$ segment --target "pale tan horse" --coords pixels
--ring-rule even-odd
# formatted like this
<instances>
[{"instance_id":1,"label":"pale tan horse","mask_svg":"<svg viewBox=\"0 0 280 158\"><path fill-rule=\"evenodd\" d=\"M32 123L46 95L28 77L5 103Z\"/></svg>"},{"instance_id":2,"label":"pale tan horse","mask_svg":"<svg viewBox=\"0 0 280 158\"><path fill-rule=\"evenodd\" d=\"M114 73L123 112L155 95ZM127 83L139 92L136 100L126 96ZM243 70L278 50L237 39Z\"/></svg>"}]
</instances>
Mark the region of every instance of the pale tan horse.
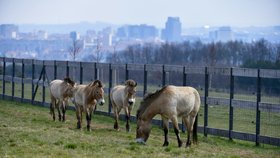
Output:
<instances>
[{"instance_id":1,"label":"pale tan horse","mask_svg":"<svg viewBox=\"0 0 280 158\"><path fill-rule=\"evenodd\" d=\"M127 80L125 83L125 85L118 85L113 88L110 94L110 98L114 112L115 118L114 129L120 130L119 129L119 124L118 122L119 118L119 114L122 108L123 109L124 109L126 116L126 130L129 131L130 131L130 119L131 111L135 103L136 92L136 88L137 84L134 80Z\"/></svg>"},{"instance_id":2,"label":"pale tan horse","mask_svg":"<svg viewBox=\"0 0 280 158\"><path fill-rule=\"evenodd\" d=\"M90 128L91 118L93 110L94 110L97 103L101 105L105 104L104 95L103 85L101 81L97 80L93 82L92 82L87 85L79 85L74 88L73 104L74 103L75 104L77 120L77 128L79 129L81 128L82 118L82 113L84 112L86 113L87 125L87 129L89 132Z\"/></svg>"},{"instance_id":3,"label":"pale tan horse","mask_svg":"<svg viewBox=\"0 0 280 158\"><path fill-rule=\"evenodd\" d=\"M63 79L65 80L58 80L58 79L51 81L50 86L50 91L51 101L50 108L50 112L53 117L53 120L55 120L55 114L54 109L57 108L58 113L59 121L61 121L61 114L60 110L62 110L62 121L65 121L65 116L66 108L68 105L68 100L73 94L72 90L75 84L74 80L73 82L69 77L67 77Z\"/></svg>"},{"instance_id":4,"label":"pale tan horse","mask_svg":"<svg viewBox=\"0 0 280 158\"><path fill-rule=\"evenodd\" d=\"M146 143L150 133L151 129L151 120L155 115L160 114L162 118L164 131L164 138L165 138L163 146L168 146L169 144L168 138L169 120L173 123L174 131L177 137L178 145L180 148L182 145L182 141L180 137L179 130L178 121L177 117L182 117L184 123L187 128L188 133L188 137L187 141L186 146L191 146L191 140L190 138L192 133L192 139L194 143L197 143L197 114L199 110L200 106L200 96L196 89L189 87L165 86L160 90L154 93L147 95L143 100L137 112L137 124L136 141L139 143Z\"/></svg>"}]
</instances>

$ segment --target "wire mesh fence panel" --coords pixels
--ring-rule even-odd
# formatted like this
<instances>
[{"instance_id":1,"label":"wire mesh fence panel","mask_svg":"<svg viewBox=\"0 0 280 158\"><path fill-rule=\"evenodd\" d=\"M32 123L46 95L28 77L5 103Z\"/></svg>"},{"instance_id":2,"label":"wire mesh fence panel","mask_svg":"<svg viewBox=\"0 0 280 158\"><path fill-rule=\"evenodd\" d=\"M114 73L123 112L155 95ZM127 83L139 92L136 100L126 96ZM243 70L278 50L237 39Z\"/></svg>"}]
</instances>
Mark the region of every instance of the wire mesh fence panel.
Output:
<instances>
[{"instance_id":1,"label":"wire mesh fence panel","mask_svg":"<svg viewBox=\"0 0 280 158\"><path fill-rule=\"evenodd\" d=\"M220 75L211 74L210 76L209 74L209 89L207 103L208 101L208 127L215 128L224 129L228 129L229 127L229 103L230 93L229 95L230 87L230 76Z\"/></svg>"},{"instance_id":2,"label":"wire mesh fence panel","mask_svg":"<svg viewBox=\"0 0 280 158\"><path fill-rule=\"evenodd\" d=\"M244 77L236 76L234 82L234 90L233 111L233 130L236 131L251 133L256 133L256 115L257 95L257 78L251 77Z\"/></svg>"},{"instance_id":3,"label":"wire mesh fence panel","mask_svg":"<svg viewBox=\"0 0 280 158\"><path fill-rule=\"evenodd\" d=\"M121 67L123 68L117 68L112 70L112 88L117 85L124 85L124 84L126 80L126 75L125 68Z\"/></svg>"},{"instance_id":4,"label":"wire mesh fence panel","mask_svg":"<svg viewBox=\"0 0 280 158\"><path fill-rule=\"evenodd\" d=\"M162 72L160 71L148 71L147 74L147 89L146 93L153 93L158 90L162 88Z\"/></svg>"},{"instance_id":5,"label":"wire mesh fence panel","mask_svg":"<svg viewBox=\"0 0 280 158\"><path fill-rule=\"evenodd\" d=\"M5 82L5 95L12 96L12 83L13 85L12 81L13 69L13 65L12 60L8 61L10 62L6 61L5 65L6 63L5 68L5 78L4 76Z\"/></svg>"},{"instance_id":6,"label":"wire mesh fence panel","mask_svg":"<svg viewBox=\"0 0 280 158\"><path fill-rule=\"evenodd\" d=\"M251 109L239 107L234 107L233 126L233 130L236 131L248 133L256 133L256 111L255 109Z\"/></svg>"},{"instance_id":7,"label":"wire mesh fence panel","mask_svg":"<svg viewBox=\"0 0 280 158\"><path fill-rule=\"evenodd\" d=\"M261 90L260 117L260 135L267 136L276 137L280 137L280 79L276 79L262 78L261 81Z\"/></svg>"},{"instance_id":8,"label":"wire mesh fence panel","mask_svg":"<svg viewBox=\"0 0 280 158\"><path fill-rule=\"evenodd\" d=\"M234 82L235 80L234 87L234 99L249 101L254 101L254 103L257 99L257 87L256 89L257 83L257 79L252 77L244 77L236 76Z\"/></svg>"},{"instance_id":9,"label":"wire mesh fence panel","mask_svg":"<svg viewBox=\"0 0 280 158\"><path fill-rule=\"evenodd\" d=\"M87 66L83 66L82 76L83 80L83 84L89 83L90 81L94 81L95 79L95 74L96 76L95 71L95 69L93 64ZM77 80L76 82L78 82Z\"/></svg>"},{"instance_id":10,"label":"wire mesh fence panel","mask_svg":"<svg viewBox=\"0 0 280 158\"><path fill-rule=\"evenodd\" d=\"M268 103L276 104L280 104L280 79L276 79L262 78L261 81L261 102Z\"/></svg>"},{"instance_id":11,"label":"wire mesh fence panel","mask_svg":"<svg viewBox=\"0 0 280 158\"><path fill-rule=\"evenodd\" d=\"M172 72L168 72L166 76L167 76L166 79L166 85L172 85L179 86L183 86L183 72L170 71Z\"/></svg>"},{"instance_id":12,"label":"wire mesh fence panel","mask_svg":"<svg viewBox=\"0 0 280 158\"><path fill-rule=\"evenodd\" d=\"M3 76L4 67L4 63L1 59L0 64L0 93L2 96L3 92L3 80L4 74Z\"/></svg>"},{"instance_id":13,"label":"wire mesh fence panel","mask_svg":"<svg viewBox=\"0 0 280 158\"><path fill-rule=\"evenodd\" d=\"M266 110L261 110L260 117L260 135L267 136L276 137L280 138L280 113L279 108L277 111L272 109L271 110L269 106L265 106Z\"/></svg>"}]
</instances>

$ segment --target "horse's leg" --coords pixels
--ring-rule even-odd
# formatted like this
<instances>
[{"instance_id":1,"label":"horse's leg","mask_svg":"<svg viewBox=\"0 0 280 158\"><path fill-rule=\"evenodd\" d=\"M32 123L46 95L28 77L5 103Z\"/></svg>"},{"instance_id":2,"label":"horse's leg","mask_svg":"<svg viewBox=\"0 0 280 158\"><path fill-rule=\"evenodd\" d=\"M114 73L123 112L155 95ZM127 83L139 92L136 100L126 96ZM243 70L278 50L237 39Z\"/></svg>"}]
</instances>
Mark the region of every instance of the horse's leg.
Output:
<instances>
[{"instance_id":1,"label":"horse's leg","mask_svg":"<svg viewBox=\"0 0 280 158\"><path fill-rule=\"evenodd\" d=\"M191 135L191 129L189 120L190 116L186 116L188 117L183 117L183 121L187 129L188 134L187 132L187 138L186 147L189 147L191 144L191 137L190 139Z\"/></svg>"},{"instance_id":2,"label":"horse's leg","mask_svg":"<svg viewBox=\"0 0 280 158\"><path fill-rule=\"evenodd\" d=\"M126 121L126 131L129 132L130 130L130 123L129 125L130 121L130 109L129 111L128 107L125 107Z\"/></svg>"},{"instance_id":3,"label":"horse's leg","mask_svg":"<svg viewBox=\"0 0 280 158\"><path fill-rule=\"evenodd\" d=\"M56 101L54 97L52 95L51 97L51 101L50 108L50 112L53 118L53 121L55 121L55 112L54 112Z\"/></svg>"},{"instance_id":4,"label":"horse's leg","mask_svg":"<svg viewBox=\"0 0 280 158\"><path fill-rule=\"evenodd\" d=\"M82 113L81 109L79 105L75 105L76 109L77 125L77 129L81 129L81 121L82 117L81 119L81 113Z\"/></svg>"},{"instance_id":5,"label":"horse's leg","mask_svg":"<svg viewBox=\"0 0 280 158\"><path fill-rule=\"evenodd\" d=\"M119 111L116 105L113 105L113 107L115 118L114 129L119 130L118 120L119 118ZM112 104L114 104L113 102Z\"/></svg>"},{"instance_id":6,"label":"horse's leg","mask_svg":"<svg viewBox=\"0 0 280 158\"><path fill-rule=\"evenodd\" d=\"M177 116L173 116L171 119L174 129L175 135L176 133L178 143L178 147L181 147L182 146L182 142L180 138L179 129L178 123Z\"/></svg>"},{"instance_id":7,"label":"horse's leg","mask_svg":"<svg viewBox=\"0 0 280 158\"><path fill-rule=\"evenodd\" d=\"M94 106L90 106L87 110L86 108L86 112L87 126L87 130L90 131L91 130L90 127L91 121L92 113L95 108L95 104Z\"/></svg>"},{"instance_id":8,"label":"horse's leg","mask_svg":"<svg viewBox=\"0 0 280 158\"><path fill-rule=\"evenodd\" d=\"M61 113L60 108L61 108L63 103L61 102L64 102L60 100L59 99L58 104L56 107L58 112L59 120L60 122L61 120Z\"/></svg>"},{"instance_id":9,"label":"horse's leg","mask_svg":"<svg viewBox=\"0 0 280 158\"><path fill-rule=\"evenodd\" d=\"M188 116L183 118L183 119L185 123L186 128L187 126L188 135L187 139L186 146L187 147L191 146L192 140L197 139L197 138L192 137L193 131L193 127L195 119L195 117L191 115Z\"/></svg>"},{"instance_id":10,"label":"horse's leg","mask_svg":"<svg viewBox=\"0 0 280 158\"><path fill-rule=\"evenodd\" d=\"M68 101L67 100L63 100L62 107L62 120L64 123L65 119L66 108L68 104Z\"/></svg>"},{"instance_id":11,"label":"horse's leg","mask_svg":"<svg viewBox=\"0 0 280 158\"><path fill-rule=\"evenodd\" d=\"M168 136L169 127L169 123L167 118L162 117L163 124L164 136L164 142L163 146L168 146L169 145Z\"/></svg>"}]
</instances>

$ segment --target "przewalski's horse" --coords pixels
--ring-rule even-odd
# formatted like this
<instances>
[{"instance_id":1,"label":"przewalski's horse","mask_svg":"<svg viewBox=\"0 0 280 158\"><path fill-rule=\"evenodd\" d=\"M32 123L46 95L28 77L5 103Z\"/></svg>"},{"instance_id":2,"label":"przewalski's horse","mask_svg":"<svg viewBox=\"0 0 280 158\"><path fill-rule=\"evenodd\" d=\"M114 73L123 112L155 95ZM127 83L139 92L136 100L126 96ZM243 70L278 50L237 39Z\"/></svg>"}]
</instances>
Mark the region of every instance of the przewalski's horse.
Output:
<instances>
[{"instance_id":1,"label":"przewalski's horse","mask_svg":"<svg viewBox=\"0 0 280 158\"><path fill-rule=\"evenodd\" d=\"M182 141L179 134L179 129L177 117L182 117L184 123L187 128L188 133L188 137L186 145L187 147L191 145L191 140L190 138L192 133L193 142L197 144L197 114L199 110L200 106L200 96L196 89L189 87L165 86L160 90L154 93L147 95L143 100L137 112L137 124L136 141L139 143L146 143L149 136L151 130L151 126L150 124L152 119L155 115L160 114L162 118L163 123L164 135L165 140L163 146L168 146L169 144L168 138L169 120L171 120L174 128L174 131L177 137L178 145L180 148L182 145Z\"/></svg>"},{"instance_id":2,"label":"przewalski's horse","mask_svg":"<svg viewBox=\"0 0 280 158\"><path fill-rule=\"evenodd\" d=\"M115 120L114 127L115 129L119 130L119 125L118 121L119 117L119 112L120 114L121 109L124 109L126 116L126 130L129 131L130 131L130 127L129 123L130 121L130 117L131 111L135 102L136 93L136 89L137 83L133 80L127 80L125 83L125 85L118 85L113 88L110 94L110 97L111 101L115 116Z\"/></svg>"},{"instance_id":3,"label":"przewalski's horse","mask_svg":"<svg viewBox=\"0 0 280 158\"><path fill-rule=\"evenodd\" d=\"M66 108L68 105L68 99L73 96L73 92L72 91L76 82L72 81L69 77L67 77L63 79L65 80L53 80L50 84L50 93L51 97L50 112L53 117L53 120L55 120L55 114L54 109L57 108L59 119L60 122L61 120L61 115L60 108L62 111L62 121L65 121L65 116Z\"/></svg>"},{"instance_id":4,"label":"przewalski's horse","mask_svg":"<svg viewBox=\"0 0 280 158\"><path fill-rule=\"evenodd\" d=\"M101 105L105 104L104 95L103 85L101 81L97 80L93 82L92 82L87 85L79 85L74 88L74 92L73 101L75 105L76 110L77 122L77 128L79 129L81 128L82 118L82 113L84 112L86 113L87 125L87 129L89 132L90 128L91 118L93 110L94 110L97 103Z\"/></svg>"}]
</instances>

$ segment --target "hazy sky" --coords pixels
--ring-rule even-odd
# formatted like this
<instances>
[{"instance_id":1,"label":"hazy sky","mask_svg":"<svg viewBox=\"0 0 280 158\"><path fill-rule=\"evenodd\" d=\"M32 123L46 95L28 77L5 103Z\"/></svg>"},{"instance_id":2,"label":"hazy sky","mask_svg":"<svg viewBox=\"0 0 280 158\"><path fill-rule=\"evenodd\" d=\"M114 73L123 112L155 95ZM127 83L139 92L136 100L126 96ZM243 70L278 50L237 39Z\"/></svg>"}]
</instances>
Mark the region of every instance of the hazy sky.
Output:
<instances>
[{"instance_id":1,"label":"hazy sky","mask_svg":"<svg viewBox=\"0 0 280 158\"><path fill-rule=\"evenodd\" d=\"M6 23L25 24L35 23L38 24L73 23L84 21L93 22L99 21L112 23L115 24L139 24L144 23L154 25L158 27L163 27L168 16L179 16L184 28L185 27L194 27L207 25L214 26L228 25L233 26L257 26L280 25L280 0L0 0L0 24Z\"/></svg>"}]
</instances>

